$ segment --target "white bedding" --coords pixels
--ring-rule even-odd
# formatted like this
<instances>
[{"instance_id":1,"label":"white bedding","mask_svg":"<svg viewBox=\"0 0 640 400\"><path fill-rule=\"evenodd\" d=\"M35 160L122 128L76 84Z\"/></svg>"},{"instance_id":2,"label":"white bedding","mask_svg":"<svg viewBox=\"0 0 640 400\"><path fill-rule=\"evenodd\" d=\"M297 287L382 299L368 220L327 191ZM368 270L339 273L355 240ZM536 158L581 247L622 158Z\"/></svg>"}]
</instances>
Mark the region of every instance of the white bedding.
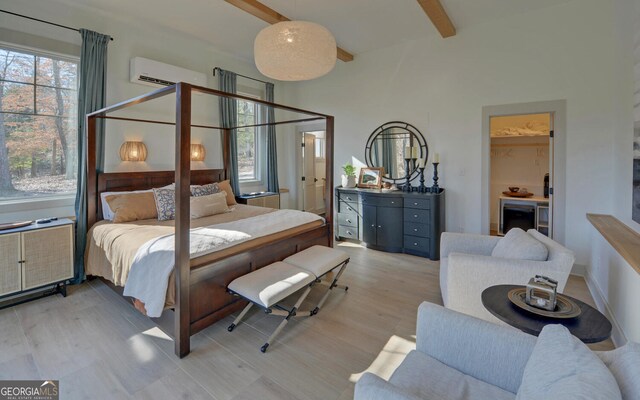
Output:
<instances>
[{"instance_id":1,"label":"white bedding","mask_svg":"<svg viewBox=\"0 0 640 400\"><path fill-rule=\"evenodd\" d=\"M270 213L227 223L218 224L200 228L191 229L190 240L190 257L192 258L229 247L245 241L269 235L322 219L314 214L293 210L279 210ZM124 295L133 297L143 302L148 316L153 317L159 317L163 311L169 279L174 267L175 257L174 247L175 243L174 234L160 237L146 242L137 252L131 267L124 289Z\"/></svg>"}]
</instances>

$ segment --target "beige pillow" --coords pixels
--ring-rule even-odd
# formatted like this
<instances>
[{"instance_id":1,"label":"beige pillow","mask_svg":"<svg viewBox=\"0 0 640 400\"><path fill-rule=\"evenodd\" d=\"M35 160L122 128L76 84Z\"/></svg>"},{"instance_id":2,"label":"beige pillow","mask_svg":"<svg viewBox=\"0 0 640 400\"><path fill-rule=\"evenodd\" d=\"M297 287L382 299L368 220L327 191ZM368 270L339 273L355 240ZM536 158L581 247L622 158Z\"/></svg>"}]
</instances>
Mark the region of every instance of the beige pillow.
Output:
<instances>
[{"instance_id":1,"label":"beige pillow","mask_svg":"<svg viewBox=\"0 0 640 400\"><path fill-rule=\"evenodd\" d=\"M130 193L118 195L112 195L106 196L105 200L114 214L112 221L117 223L149 219L156 219L158 216L153 192L141 192L139 193Z\"/></svg>"},{"instance_id":2,"label":"beige pillow","mask_svg":"<svg viewBox=\"0 0 640 400\"><path fill-rule=\"evenodd\" d=\"M229 211L226 198L227 194L223 192L213 194L195 197L190 197L190 213L192 219L202 218L202 217L224 213Z\"/></svg>"},{"instance_id":3,"label":"beige pillow","mask_svg":"<svg viewBox=\"0 0 640 400\"><path fill-rule=\"evenodd\" d=\"M235 196L229 182L229 179L218 183L219 188L225 192L226 194L226 201L228 206L236 205L237 203L235 199Z\"/></svg>"}]
</instances>

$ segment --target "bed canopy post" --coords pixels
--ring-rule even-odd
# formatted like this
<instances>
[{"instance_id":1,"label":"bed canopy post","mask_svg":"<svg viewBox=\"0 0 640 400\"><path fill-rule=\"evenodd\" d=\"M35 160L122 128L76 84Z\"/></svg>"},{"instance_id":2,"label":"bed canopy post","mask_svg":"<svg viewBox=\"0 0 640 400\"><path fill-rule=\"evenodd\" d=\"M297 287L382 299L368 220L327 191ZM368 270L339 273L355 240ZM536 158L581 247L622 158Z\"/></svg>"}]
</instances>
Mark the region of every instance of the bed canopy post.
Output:
<instances>
[{"instance_id":1,"label":"bed canopy post","mask_svg":"<svg viewBox=\"0 0 640 400\"><path fill-rule=\"evenodd\" d=\"M334 204L333 188L334 166L333 160L334 150L334 116L327 116L325 121L325 142L326 150L325 148L326 166L325 177L326 181L325 194L325 207L326 211L325 218L327 221L329 232L329 247L333 247L334 237L334 226L333 222L334 218L333 211Z\"/></svg>"},{"instance_id":2,"label":"bed canopy post","mask_svg":"<svg viewBox=\"0 0 640 400\"><path fill-rule=\"evenodd\" d=\"M97 123L95 115L88 115L86 122L87 135L86 138L87 164L86 179L87 223L86 228L89 229L97 221L97 170L96 137L96 129Z\"/></svg>"},{"instance_id":3,"label":"bed canopy post","mask_svg":"<svg viewBox=\"0 0 640 400\"><path fill-rule=\"evenodd\" d=\"M175 352L178 357L182 358L190 353L190 292L190 179L191 112L191 85L182 82L177 84L176 91L176 122L175 151L175 266L176 290L175 321L174 328Z\"/></svg>"}]
</instances>

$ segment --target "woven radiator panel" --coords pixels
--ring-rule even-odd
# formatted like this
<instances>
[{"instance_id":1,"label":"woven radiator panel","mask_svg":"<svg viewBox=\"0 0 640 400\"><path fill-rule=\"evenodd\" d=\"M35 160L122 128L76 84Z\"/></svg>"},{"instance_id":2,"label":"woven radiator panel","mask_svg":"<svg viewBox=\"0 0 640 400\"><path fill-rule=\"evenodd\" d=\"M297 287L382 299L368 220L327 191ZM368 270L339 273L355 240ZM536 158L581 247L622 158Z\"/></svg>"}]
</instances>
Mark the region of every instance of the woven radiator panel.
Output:
<instances>
[{"instance_id":1,"label":"woven radiator panel","mask_svg":"<svg viewBox=\"0 0 640 400\"><path fill-rule=\"evenodd\" d=\"M44 229L40 229L23 233L23 251L25 263L23 265L23 289L27 289L66 279L73 277L73 251L72 224L58 227Z\"/></svg>"},{"instance_id":2,"label":"woven radiator panel","mask_svg":"<svg viewBox=\"0 0 640 400\"><path fill-rule=\"evenodd\" d=\"M20 233L14 233L12 234L8 234L0 235L0 295L4 295L19 291L21 290L21 267L19 263L20 259Z\"/></svg>"}]
</instances>

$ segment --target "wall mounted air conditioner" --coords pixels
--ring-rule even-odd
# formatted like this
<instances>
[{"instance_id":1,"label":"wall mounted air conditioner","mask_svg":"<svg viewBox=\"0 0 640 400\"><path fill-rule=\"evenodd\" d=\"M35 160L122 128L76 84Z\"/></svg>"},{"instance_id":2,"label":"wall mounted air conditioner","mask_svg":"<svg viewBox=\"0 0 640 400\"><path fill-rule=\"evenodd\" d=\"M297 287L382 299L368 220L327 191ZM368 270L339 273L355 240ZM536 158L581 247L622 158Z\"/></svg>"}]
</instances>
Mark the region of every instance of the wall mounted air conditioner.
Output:
<instances>
[{"instance_id":1,"label":"wall mounted air conditioner","mask_svg":"<svg viewBox=\"0 0 640 400\"><path fill-rule=\"evenodd\" d=\"M135 57L130 60L130 82L157 87L162 86L169 86L179 82L184 82L199 86L206 86L207 79L205 74L144 58L140 57Z\"/></svg>"}]
</instances>

